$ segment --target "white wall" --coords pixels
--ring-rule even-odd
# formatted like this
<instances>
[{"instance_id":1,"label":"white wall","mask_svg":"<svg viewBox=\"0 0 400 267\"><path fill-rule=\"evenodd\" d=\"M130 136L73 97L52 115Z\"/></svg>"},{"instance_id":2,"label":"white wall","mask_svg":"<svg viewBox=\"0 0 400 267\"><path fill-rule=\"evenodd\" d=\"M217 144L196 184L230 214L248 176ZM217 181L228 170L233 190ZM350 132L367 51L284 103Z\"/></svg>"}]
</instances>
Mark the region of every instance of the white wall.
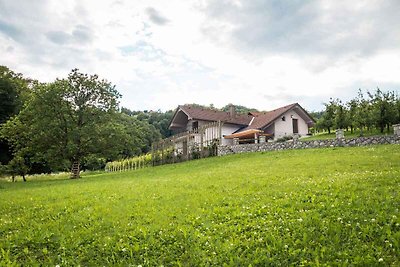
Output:
<instances>
[{"instance_id":1,"label":"white wall","mask_svg":"<svg viewBox=\"0 0 400 267\"><path fill-rule=\"evenodd\" d=\"M282 137L286 135L293 135L293 129L292 118L297 119L298 119L298 134L301 136L308 134L308 126L306 122L293 110L287 112L279 118L274 122L275 126L275 139ZM285 121L280 120L284 115L286 119Z\"/></svg>"},{"instance_id":2,"label":"white wall","mask_svg":"<svg viewBox=\"0 0 400 267\"><path fill-rule=\"evenodd\" d=\"M223 138L224 135L229 135L238 130L240 127L236 125L228 124L223 124L222 128L222 145L232 145L233 143L233 139L227 139Z\"/></svg>"},{"instance_id":3,"label":"white wall","mask_svg":"<svg viewBox=\"0 0 400 267\"><path fill-rule=\"evenodd\" d=\"M224 139L223 136L225 135L229 135L238 130L240 127L236 125L230 124L222 124L221 130L222 138L222 144L224 145L228 145L233 143L233 139ZM207 128L206 130L203 141L210 141L214 135L218 132L218 127ZM199 120L198 122L198 126L200 127L212 123L209 121L203 121ZM192 130L192 128L193 120L190 120L187 125L187 130ZM195 142L200 142L200 136L196 136L195 138Z\"/></svg>"}]
</instances>

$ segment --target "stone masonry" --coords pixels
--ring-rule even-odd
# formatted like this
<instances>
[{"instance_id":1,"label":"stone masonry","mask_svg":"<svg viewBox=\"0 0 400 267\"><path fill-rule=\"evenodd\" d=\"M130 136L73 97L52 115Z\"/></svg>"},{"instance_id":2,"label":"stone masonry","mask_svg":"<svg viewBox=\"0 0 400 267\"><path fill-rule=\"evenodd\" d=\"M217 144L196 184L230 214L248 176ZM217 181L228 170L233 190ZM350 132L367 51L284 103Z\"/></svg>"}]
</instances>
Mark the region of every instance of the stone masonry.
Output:
<instances>
[{"instance_id":1,"label":"stone masonry","mask_svg":"<svg viewBox=\"0 0 400 267\"><path fill-rule=\"evenodd\" d=\"M349 139L345 138L341 138L322 140L305 141L299 140L292 140L284 142L272 142L249 144L240 144L230 145L224 146L222 145L218 147L218 156L222 156L231 154L251 152L257 152L278 150L291 149L321 148L332 147L343 147L362 146L382 144L400 144L400 135L396 134L392 135L387 135L367 137L351 138Z\"/></svg>"}]
</instances>

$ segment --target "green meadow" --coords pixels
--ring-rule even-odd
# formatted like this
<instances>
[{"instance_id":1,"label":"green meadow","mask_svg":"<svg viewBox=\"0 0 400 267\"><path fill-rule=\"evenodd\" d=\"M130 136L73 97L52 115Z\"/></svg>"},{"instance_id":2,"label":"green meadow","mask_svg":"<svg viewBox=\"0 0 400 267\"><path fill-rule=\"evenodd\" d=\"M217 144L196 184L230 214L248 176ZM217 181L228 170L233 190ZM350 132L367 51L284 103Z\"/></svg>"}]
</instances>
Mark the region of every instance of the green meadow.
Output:
<instances>
[{"instance_id":1,"label":"green meadow","mask_svg":"<svg viewBox=\"0 0 400 267\"><path fill-rule=\"evenodd\" d=\"M143 169L135 171L84 175L82 179L71 180L64 176L46 176L39 179L30 178L27 183L0 181L0 266L27 266L31 265L60 266L235 266L344 266L348 265L369 266L400 266L400 145L382 145L366 147L293 150L235 155L197 160L189 162Z\"/></svg>"}]
</instances>

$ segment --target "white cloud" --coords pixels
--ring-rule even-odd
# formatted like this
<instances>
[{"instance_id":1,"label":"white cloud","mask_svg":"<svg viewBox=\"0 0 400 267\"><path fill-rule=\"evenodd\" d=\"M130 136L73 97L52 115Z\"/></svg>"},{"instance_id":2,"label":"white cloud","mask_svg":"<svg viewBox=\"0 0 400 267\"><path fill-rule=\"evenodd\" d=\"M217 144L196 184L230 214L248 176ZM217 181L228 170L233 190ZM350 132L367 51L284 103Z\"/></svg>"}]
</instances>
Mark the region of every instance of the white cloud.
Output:
<instances>
[{"instance_id":1,"label":"white cloud","mask_svg":"<svg viewBox=\"0 0 400 267\"><path fill-rule=\"evenodd\" d=\"M396 46L400 38L400 21L397 17L399 6L393 0L381 5L380 1L332 2L302 2L279 4L260 0L251 2L237 0L212 2L196 0L188 1L171 0L131 1L96 1L90 0L61 2L57 1L21 1L17 4L11 1L0 0L0 64L42 81L51 81L58 77L65 77L72 68L79 68L82 72L95 73L117 85L117 89L123 94L122 105L132 109L173 109L179 104L188 103L213 104L220 106L232 103L263 109L270 109L293 102L298 102L312 110L320 109L322 101L328 101L329 97L351 97L361 87L396 90L400 84L400 48ZM386 85L392 88L381 88Z\"/></svg>"}]
</instances>

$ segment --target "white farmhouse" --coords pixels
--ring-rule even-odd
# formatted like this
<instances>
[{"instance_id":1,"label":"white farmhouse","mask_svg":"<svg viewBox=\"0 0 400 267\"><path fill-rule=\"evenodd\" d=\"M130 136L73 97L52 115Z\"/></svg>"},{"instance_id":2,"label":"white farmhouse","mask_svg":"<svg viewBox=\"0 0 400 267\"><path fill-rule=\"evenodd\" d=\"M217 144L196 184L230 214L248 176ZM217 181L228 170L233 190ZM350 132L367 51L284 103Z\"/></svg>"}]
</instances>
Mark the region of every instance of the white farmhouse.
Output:
<instances>
[{"instance_id":1,"label":"white farmhouse","mask_svg":"<svg viewBox=\"0 0 400 267\"><path fill-rule=\"evenodd\" d=\"M170 123L169 128L175 133L179 133L189 131L195 131L203 126L212 123L220 123L214 128L208 128L210 139L213 136L219 136L222 144L232 144L234 139L240 143L258 142L266 138L277 139L284 136L291 136L296 135L303 136L309 134L309 128L315 124L314 120L297 102L268 112L250 112L247 114L237 114L233 105L228 112L210 109L189 105L178 106Z\"/></svg>"}]
</instances>

